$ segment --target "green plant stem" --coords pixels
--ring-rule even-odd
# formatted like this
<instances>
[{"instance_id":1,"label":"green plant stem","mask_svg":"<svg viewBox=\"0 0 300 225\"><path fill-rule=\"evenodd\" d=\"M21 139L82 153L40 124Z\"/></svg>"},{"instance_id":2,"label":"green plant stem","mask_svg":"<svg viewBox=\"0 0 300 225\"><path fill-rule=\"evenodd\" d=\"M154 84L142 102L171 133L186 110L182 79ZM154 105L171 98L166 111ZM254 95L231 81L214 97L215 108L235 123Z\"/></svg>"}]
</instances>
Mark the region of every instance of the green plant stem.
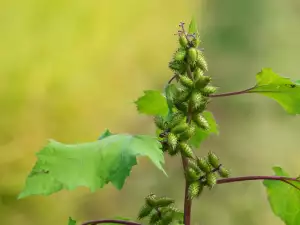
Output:
<instances>
[{"instance_id":1,"label":"green plant stem","mask_svg":"<svg viewBox=\"0 0 300 225\"><path fill-rule=\"evenodd\" d=\"M249 93L255 93L253 92L248 92L251 90L255 88L256 87L253 87L249 88L245 90L240 91L232 92L217 94L212 94L208 96L210 97L224 97L237 95Z\"/></svg>"},{"instance_id":2,"label":"green plant stem","mask_svg":"<svg viewBox=\"0 0 300 225\"><path fill-rule=\"evenodd\" d=\"M299 190L300 190L300 188L293 184L293 183L288 182L291 181L299 182L300 184L300 180L296 178L285 177L279 176L243 176L241 177L237 177L225 178L217 180L217 184L231 183L236 182L246 181L261 180L275 180L284 182L290 185Z\"/></svg>"},{"instance_id":3,"label":"green plant stem","mask_svg":"<svg viewBox=\"0 0 300 225\"><path fill-rule=\"evenodd\" d=\"M94 225L106 223L122 224L125 225L143 225L135 222L122 220L106 219L102 219L104 220L96 220L84 222L82 225Z\"/></svg>"},{"instance_id":4,"label":"green plant stem","mask_svg":"<svg viewBox=\"0 0 300 225\"><path fill-rule=\"evenodd\" d=\"M184 224L186 225L190 225L191 219L191 213L192 201L189 197L188 191L189 185L189 183L186 177L185 178L185 188L184 207ZM188 165L188 160L185 156L181 155L182 157L182 161L184 172L186 172ZM187 123L191 123L192 116L191 111L191 107L189 103L187 119ZM190 68L190 66L187 66L187 74L192 80L192 74Z\"/></svg>"}]
</instances>

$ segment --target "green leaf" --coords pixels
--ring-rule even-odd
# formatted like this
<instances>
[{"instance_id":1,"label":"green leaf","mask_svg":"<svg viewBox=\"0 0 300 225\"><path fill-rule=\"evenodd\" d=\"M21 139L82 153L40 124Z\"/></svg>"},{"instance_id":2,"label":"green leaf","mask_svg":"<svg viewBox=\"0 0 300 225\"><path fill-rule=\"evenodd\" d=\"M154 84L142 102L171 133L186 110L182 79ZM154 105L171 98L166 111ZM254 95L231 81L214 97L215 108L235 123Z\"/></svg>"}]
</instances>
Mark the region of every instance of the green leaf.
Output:
<instances>
[{"instance_id":1,"label":"green leaf","mask_svg":"<svg viewBox=\"0 0 300 225\"><path fill-rule=\"evenodd\" d=\"M70 216L69 219L68 225L76 225L76 220L73 220Z\"/></svg>"},{"instance_id":2,"label":"green leaf","mask_svg":"<svg viewBox=\"0 0 300 225\"><path fill-rule=\"evenodd\" d=\"M158 91L154 90L146 90L145 92L144 90L144 95L138 99L135 103L139 112L144 114L153 115L157 115L166 116L168 113L168 105L166 99L166 97L162 95L163 94Z\"/></svg>"},{"instance_id":3,"label":"green leaf","mask_svg":"<svg viewBox=\"0 0 300 225\"><path fill-rule=\"evenodd\" d=\"M109 136L114 135L108 130L110 129L106 129L100 136L98 139L99 140L101 140Z\"/></svg>"},{"instance_id":4,"label":"green leaf","mask_svg":"<svg viewBox=\"0 0 300 225\"><path fill-rule=\"evenodd\" d=\"M189 25L189 29L188 33L191 34L195 34L193 33L198 34L199 34L197 23L195 17L193 17Z\"/></svg>"},{"instance_id":5,"label":"green leaf","mask_svg":"<svg viewBox=\"0 0 300 225\"><path fill-rule=\"evenodd\" d=\"M300 83L296 81L295 83L288 78L282 77L275 73L270 69L262 69L262 71L256 75L257 84L254 88L248 91L248 93L258 93L271 98L278 102L288 113L293 114L300 114Z\"/></svg>"},{"instance_id":6,"label":"green leaf","mask_svg":"<svg viewBox=\"0 0 300 225\"><path fill-rule=\"evenodd\" d=\"M294 187L288 184L281 181L269 180L264 180L263 183L266 188L269 202L271 206L273 213L284 221L286 225L300 225L300 191ZM278 176L283 176L287 177L289 176L282 168L278 167L273 167L274 172ZM300 183L292 181L293 184L300 188Z\"/></svg>"},{"instance_id":7,"label":"green leaf","mask_svg":"<svg viewBox=\"0 0 300 225\"><path fill-rule=\"evenodd\" d=\"M212 113L208 111L204 111L203 114L204 118L207 120L210 127L211 128L205 131L197 127L196 130L195 134L189 141L192 146L196 148L199 148L201 143L211 134L214 134L212 133L219 135L218 126L214 118Z\"/></svg>"},{"instance_id":8,"label":"green leaf","mask_svg":"<svg viewBox=\"0 0 300 225\"><path fill-rule=\"evenodd\" d=\"M130 174L132 167L137 164L136 156L147 156L153 162L155 166L166 174L162 166L164 162L164 156L161 150L161 144L155 137L144 135L115 134L94 142L78 144L65 144L52 140L42 149L36 154L38 159L36 164L27 178L25 188L17 198L23 198L32 195L49 195L62 189L72 190L80 186L86 186L93 192L102 187L110 182L118 189L122 188L126 179Z\"/></svg>"}]
</instances>

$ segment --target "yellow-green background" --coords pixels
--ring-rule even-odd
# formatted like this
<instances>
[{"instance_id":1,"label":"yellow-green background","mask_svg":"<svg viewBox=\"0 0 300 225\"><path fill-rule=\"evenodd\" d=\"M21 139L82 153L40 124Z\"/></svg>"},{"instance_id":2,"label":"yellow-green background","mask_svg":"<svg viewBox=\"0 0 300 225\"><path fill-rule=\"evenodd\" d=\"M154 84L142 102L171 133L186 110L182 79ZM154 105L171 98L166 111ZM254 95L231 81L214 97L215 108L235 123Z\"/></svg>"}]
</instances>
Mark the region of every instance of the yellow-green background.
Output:
<instances>
[{"instance_id":1,"label":"yellow-green background","mask_svg":"<svg viewBox=\"0 0 300 225\"><path fill-rule=\"evenodd\" d=\"M211 76L221 92L239 90L249 87L255 83L255 74L263 67L270 67L279 74L299 79L300 19L300 3L296 0L251 0L247 1L235 0L220 1L216 0L199 1L161 0L142 1L138 0L0 0L0 225L45 225L66 224L69 215L81 221L92 219L119 216L135 218L145 196L151 191L176 198L178 205L182 207L183 187L180 159L167 159L166 168L170 178L165 177L145 159L140 159L140 165L135 167L123 190L118 192L110 185L95 193L91 193L84 187L71 192L64 191L49 197L31 197L16 201L17 194L21 191L26 177L35 161L35 153L51 138L67 143L93 142L106 127L115 132L153 133L154 129L150 118L137 113L133 101L141 95L144 89L162 89L166 80L173 74L168 69L168 62L177 45L176 32L180 21L189 22L192 15L196 16L199 25ZM298 142L300 117L288 115L272 100L254 94L214 100L210 106L220 126L220 136L210 138L197 153L200 155L212 150L219 154L224 164L230 167L234 175L263 175L272 174L272 165L281 165L294 176L300 171ZM205 191L202 198L194 202L193 213L193 224L252 225L278 225L283 224L270 210L264 188L260 182L246 182L218 186L211 191Z\"/></svg>"}]
</instances>

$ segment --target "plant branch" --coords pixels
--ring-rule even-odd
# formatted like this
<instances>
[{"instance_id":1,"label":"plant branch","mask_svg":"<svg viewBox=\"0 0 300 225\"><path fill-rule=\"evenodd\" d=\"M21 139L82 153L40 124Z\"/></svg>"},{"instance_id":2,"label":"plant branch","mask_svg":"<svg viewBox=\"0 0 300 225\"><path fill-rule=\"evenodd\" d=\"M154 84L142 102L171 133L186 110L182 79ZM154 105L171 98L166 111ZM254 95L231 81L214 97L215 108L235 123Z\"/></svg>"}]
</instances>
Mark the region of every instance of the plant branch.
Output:
<instances>
[{"instance_id":1,"label":"plant branch","mask_svg":"<svg viewBox=\"0 0 300 225\"><path fill-rule=\"evenodd\" d=\"M217 94L212 94L208 96L210 97L222 97L231 96L250 93L252 92L248 92L251 90L255 88L256 87L252 87L250 88L249 88L245 90L240 91L232 92Z\"/></svg>"},{"instance_id":2,"label":"plant branch","mask_svg":"<svg viewBox=\"0 0 300 225\"><path fill-rule=\"evenodd\" d=\"M168 84L171 84L174 79L178 77L178 74L174 74L168 82Z\"/></svg>"},{"instance_id":3,"label":"plant branch","mask_svg":"<svg viewBox=\"0 0 300 225\"><path fill-rule=\"evenodd\" d=\"M236 182L246 181L261 180L275 180L284 182L290 185L299 190L300 190L300 188L293 184L288 181L295 181L300 183L300 180L296 178L285 177L279 176L241 176L243 177L238 177L226 178L217 180L217 184L231 183Z\"/></svg>"},{"instance_id":4,"label":"plant branch","mask_svg":"<svg viewBox=\"0 0 300 225\"><path fill-rule=\"evenodd\" d=\"M142 225L140 224L135 222L122 220L106 219L102 219L104 220L96 220L84 222L82 225L94 225L106 223L122 224L125 225Z\"/></svg>"}]
</instances>

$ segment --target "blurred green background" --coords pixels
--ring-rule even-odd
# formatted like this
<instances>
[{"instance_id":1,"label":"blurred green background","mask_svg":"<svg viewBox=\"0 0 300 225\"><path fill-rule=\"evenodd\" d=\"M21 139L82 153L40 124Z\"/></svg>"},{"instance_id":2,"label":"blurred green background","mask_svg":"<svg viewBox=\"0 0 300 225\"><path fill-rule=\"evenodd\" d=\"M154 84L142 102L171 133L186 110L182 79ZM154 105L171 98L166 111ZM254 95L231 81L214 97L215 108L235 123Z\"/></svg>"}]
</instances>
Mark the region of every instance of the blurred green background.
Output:
<instances>
[{"instance_id":1,"label":"blurred green background","mask_svg":"<svg viewBox=\"0 0 300 225\"><path fill-rule=\"evenodd\" d=\"M241 90L255 84L255 75L263 67L270 67L279 74L293 78L300 78L298 72L300 41L300 2L296 0L206 1L154 0L150 1L132 0L123 1L107 0L79 0L75 1L61 0L0 0L0 7L0 182L0 224L44 225L67 224L69 215L80 221L118 216L135 218L144 198L149 192L174 197L180 207L183 202L183 179L180 160L167 158L166 168L169 178L160 173L147 159L139 159L140 165L134 168L122 191L117 191L110 185L95 193L91 193L84 187L71 192L64 191L48 197L31 197L16 201L17 195L23 187L25 179L35 161L35 152L45 145L49 137L65 143L76 143L94 141L105 128L109 128L114 132L153 133L154 127L150 117L137 114L133 101L139 97L144 89L162 89L166 81L172 74L167 65L171 56L177 45L176 32L180 21L189 22L193 14L197 18L209 67L209 74L213 77L215 85L221 87L220 92ZM220 127L220 136L211 136L198 152L199 156L211 150L219 154L223 163L231 168L233 175L272 175L272 166L279 165L295 176L300 170L298 145L300 118L287 115L280 106L270 99L254 95L214 99L209 109L214 113ZM252 225L279 225L284 224L271 213L261 181L219 185L211 191L205 191L202 198L194 202L193 213L193 224Z\"/></svg>"}]
</instances>

